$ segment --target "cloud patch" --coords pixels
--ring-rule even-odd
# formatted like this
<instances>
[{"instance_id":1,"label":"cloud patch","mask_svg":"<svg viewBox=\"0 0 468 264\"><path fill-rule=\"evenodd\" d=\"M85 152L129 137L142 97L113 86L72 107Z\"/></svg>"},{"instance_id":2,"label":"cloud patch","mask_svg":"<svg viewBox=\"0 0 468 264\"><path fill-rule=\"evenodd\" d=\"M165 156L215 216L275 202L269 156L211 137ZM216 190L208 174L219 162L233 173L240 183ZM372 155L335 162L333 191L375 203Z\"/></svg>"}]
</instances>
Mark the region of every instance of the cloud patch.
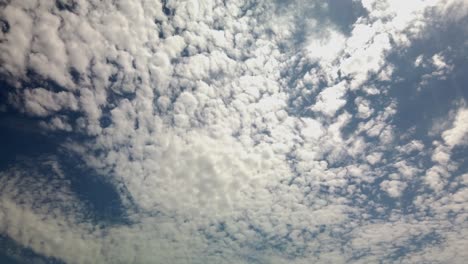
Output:
<instances>
[{"instance_id":1,"label":"cloud patch","mask_svg":"<svg viewBox=\"0 0 468 264\"><path fill-rule=\"evenodd\" d=\"M407 262L437 259L443 262L464 261L464 254L454 254L462 248L465 229L466 184L463 159L455 154L466 145L468 114L462 98L445 123L423 137L410 131L401 137L395 121L400 98L391 92L398 79L398 66L390 57L405 51L424 33L431 18L427 12L448 12L446 1L416 1L402 8L403 1L360 1L366 11L349 26L350 32L341 32L331 23L322 23L315 15L301 10L327 10L328 4L291 1L286 6L268 1L227 2L219 1L97 1L78 1L32 2L10 1L0 7L3 19L0 37L0 78L10 86L3 103L9 107L2 114L27 115L37 121L42 133L57 133L61 151L76 157L76 162L94 173L92 177L106 182L120 198L122 209L128 218L125 222L97 221L80 192L72 188L73 172L54 158L44 161L39 158L27 166L19 162L0 172L0 231L15 241L39 254L69 263L312 263L376 262L382 260ZM422 70L430 68L438 81L445 81L455 66L443 50L428 54L421 50L412 68ZM415 70L416 80L425 79L424 74ZM303 21L297 21L297 12L306 13Z\"/></svg>"}]
</instances>

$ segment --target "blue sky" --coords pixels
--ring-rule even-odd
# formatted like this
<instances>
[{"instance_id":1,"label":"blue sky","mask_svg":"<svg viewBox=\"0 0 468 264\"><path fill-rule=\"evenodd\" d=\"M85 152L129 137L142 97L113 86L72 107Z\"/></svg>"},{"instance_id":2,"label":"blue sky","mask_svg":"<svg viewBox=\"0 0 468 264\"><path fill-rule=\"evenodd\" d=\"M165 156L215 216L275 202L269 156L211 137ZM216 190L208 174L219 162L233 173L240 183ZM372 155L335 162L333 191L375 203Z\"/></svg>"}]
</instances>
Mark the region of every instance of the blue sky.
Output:
<instances>
[{"instance_id":1,"label":"blue sky","mask_svg":"<svg viewBox=\"0 0 468 264\"><path fill-rule=\"evenodd\" d=\"M468 4L464 0L258 1L134 1L12 1L0 7L0 262L20 263L463 263L467 258L468 158L468 52Z\"/></svg>"}]
</instances>

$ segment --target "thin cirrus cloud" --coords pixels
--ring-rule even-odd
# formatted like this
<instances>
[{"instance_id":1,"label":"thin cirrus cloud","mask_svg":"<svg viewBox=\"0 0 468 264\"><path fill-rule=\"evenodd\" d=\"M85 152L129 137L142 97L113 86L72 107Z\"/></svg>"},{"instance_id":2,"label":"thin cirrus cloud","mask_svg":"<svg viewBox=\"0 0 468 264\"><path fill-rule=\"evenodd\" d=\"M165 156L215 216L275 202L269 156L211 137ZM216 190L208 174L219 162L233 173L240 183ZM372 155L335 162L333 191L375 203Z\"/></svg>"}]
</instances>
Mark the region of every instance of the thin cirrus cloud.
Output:
<instances>
[{"instance_id":1,"label":"thin cirrus cloud","mask_svg":"<svg viewBox=\"0 0 468 264\"><path fill-rule=\"evenodd\" d=\"M440 37L451 32L468 33L455 25L467 19L468 11L465 1L399 1L367 0L352 2L353 16L341 19L337 1L289 1L281 4L268 1L225 2L221 1L56 1L10 1L0 6L0 72L3 89L0 112L2 120L28 120L34 124L9 135L15 147L28 135L53 139L55 147L34 155L25 154L2 164L0 174L0 232L19 248L31 249L38 259L75 263L325 263L413 262L462 263L466 258L466 208L468 200L466 155L468 114L463 71L468 65L456 57L466 49L466 41ZM15 259L23 258L2 247L3 254ZM18 131L18 126L1 125L6 129ZM443 96L438 97L442 87L449 87Z\"/></svg>"}]
</instances>

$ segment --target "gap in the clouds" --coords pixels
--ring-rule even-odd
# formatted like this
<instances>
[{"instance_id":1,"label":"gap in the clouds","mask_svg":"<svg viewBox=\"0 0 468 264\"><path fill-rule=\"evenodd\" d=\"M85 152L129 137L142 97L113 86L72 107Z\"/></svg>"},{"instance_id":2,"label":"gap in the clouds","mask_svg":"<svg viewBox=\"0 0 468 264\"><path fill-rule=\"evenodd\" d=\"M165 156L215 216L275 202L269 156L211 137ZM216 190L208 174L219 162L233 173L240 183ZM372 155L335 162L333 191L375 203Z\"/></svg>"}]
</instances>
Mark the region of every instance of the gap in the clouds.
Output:
<instances>
[{"instance_id":1,"label":"gap in the clouds","mask_svg":"<svg viewBox=\"0 0 468 264\"><path fill-rule=\"evenodd\" d=\"M468 146L464 145L459 145L461 146L456 146L452 149L451 156L451 160L457 162L459 165L457 172L462 175L464 172L468 172Z\"/></svg>"},{"instance_id":2,"label":"gap in the clouds","mask_svg":"<svg viewBox=\"0 0 468 264\"><path fill-rule=\"evenodd\" d=\"M38 156L46 152L54 152L58 146L53 136L41 134L36 132L40 130L37 125L36 120L32 120L28 118L0 114L0 169L5 169L7 166L24 157L29 157Z\"/></svg>"},{"instance_id":3,"label":"gap in the clouds","mask_svg":"<svg viewBox=\"0 0 468 264\"><path fill-rule=\"evenodd\" d=\"M99 118L100 126L101 128L105 128L109 127L112 123L112 120L109 113L103 113L101 116L100 120Z\"/></svg>"},{"instance_id":4,"label":"gap in the clouds","mask_svg":"<svg viewBox=\"0 0 468 264\"><path fill-rule=\"evenodd\" d=\"M28 248L21 245L12 239L6 236L0 234L0 264L41 264L39 263L48 264L60 264L65 263L55 258L43 256L39 254Z\"/></svg>"},{"instance_id":5,"label":"gap in the clouds","mask_svg":"<svg viewBox=\"0 0 468 264\"><path fill-rule=\"evenodd\" d=\"M298 81L302 80L306 74L310 71L315 68L319 68L318 63L304 63L300 58L293 61L292 66L288 68L284 71L280 73L282 78L286 80L286 86L288 90L288 105L287 110L289 115L299 117L309 117L313 114L309 109L315 102L315 98L318 93L322 90L327 87L327 83L320 79L318 86L314 87L310 84L306 84L304 89L297 89ZM305 89L308 92L304 92Z\"/></svg>"},{"instance_id":6,"label":"gap in the clouds","mask_svg":"<svg viewBox=\"0 0 468 264\"><path fill-rule=\"evenodd\" d=\"M247 221L248 230L254 234L249 240L243 241L242 246L249 254L242 256L251 263L264 263L260 258L256 258L258 254L272 251L281 253L284 256L291 260L304 256L306 249L305 244L301 245L296 244L290 235L293 230L292 224L286 224L287 233L283 235L274 235L264 230L253 222L249 221L246 219L240 220L239 218L238 221ZM216 244L220 242L225 243L239 242L237 234L229 232L230 229L225 222L211 223L212 228L208 229L199 229L199 232L211 243ZM310 230L307 228L301 229L301 237L305 239L305 241L312 241L320 234L324 232L326 228L325 225L310 227L315 230ZM211 254L218 254L223 252L216 251Z\"/></svg>"},{"instance_id":7,"label":"gap in the clouds","mask_svg":"<svg viewBox=\"0 0 468 264\"><path fill-rule=\"evenodd\" d=\"M114 101L112 97L117 98L127 98L132 101L136 96L136 86L141 85L142 81L141 76L133 76L133 80L130 82L126 79L131 77L126 77L123 73L122 67L117 61L107 58L106 63L113 66L115 68L116 72L112 74L108 77L109 84L108 89L109 87L108 101L111 101L107 103L111 103ZM135 59L132 62L133 69L136 70Z\"/></svg>"},{"instance_id":8,"label":"gap in the clouds","mask_svg":"<svg viewBox=\"0 0 468 264\"><path fill-rule=\"evenodd\" d=\"M41 173L46 176L51 173L50 168L39 165L45 156L55 156L66 179L70 180L72 190L85 205L86 213L91 221L100 223L104 225L123 224L128 223L125 209L120 198L121 193L114 184L108 181L109 177L105 177L86 167L81 159L72 155L61 145L70 140L74 142L85 142L91 139L90 137L79 133L54 132L48 131L39 126L39 121L48 119L43 119L26 116L8 106L0 114L0 170L3 171L10 167L20 165L24 163L38 163L36 167L41 169ZM0 85L0 105L8 105L8 94L15 89L3 82ZM77 114L66 113L73 119L79 118Z\"/></svg>"},{"instance_id":9,"label":"gap in the clouds","mask_svg":"<svg viewBox=\"0 0 468 264\"><path fill-rule=\"evenodd\" d=\"M391 214L396 212L399 214L406 215L413 214L419 210L419 209L414 206L413 201L419 194L430 192L425 186L421 178L414 178L411 182L407 182L408 186L404 189L399 197L392 197L387 193L381 189L380 184L384 181L390 179L389 174L393 171L385 172L385 175L378 177L377 176L373 182L365 183L367 182L355 183L355 184L359 189L359 196L353 197L351 199L351 203L355 206L362 208L371 216L371 219L387 219ZM362 199L362 194L366 198ZM352 180L350 184L354 184Z\"/></svg>"},{"instance_id":10,"label":"gap in the clouds","mask_svg":"<svg viewBox=\"0 0 468 264\"><path fill-rule=\"evenodd\" d=\"M330 18L333 23L339 28L341 32L345 34L350 35L354 25L358 18L367 16L368 12L362 5L361 1L354 1L332 0L328 0L328 12L326 16Z\"/></svg>"},{"instance_id":11,"label":"gap in the clouds","mask_svg":"<svg viewBox=\"0 0 468 264\"><path fill-rule=\"evenodd\" d=\"M105 226L110 225L125 224L129 224L129 222L126 209L121 199L122 191L118 189L116 185L109 180L110 178L104 175L100 175L94 170L84 165L80 158L65 152L60 159L60 163L65 174L71 185L71 189L86 206L86 213L91 221Z\"/></svg>"},{"instance_id":12,"label":"gap in the clouds","mask_svg":"<svg viewBox=\"0 0 468 264\"><path fill-rule=\"evenodd\" d=\"M75 0L57 0L55 1L57 9L60 11L65 11L72 12L72 13L77 10L78 4Z\"/></svg>"},{"instance_id":13,"label":"gap in the clouds","mask_svg":"<svg viewBox=\"0 0 468 264\"><path fill-rule=\"evenodd\" d=\"M63 11L74 12L78 6L78 3L74 0L55 0L55 5L59 11Z\"/></svg>"},{"instance_id":14,"label":"gap in the clouds","mask_svg":"<svg viewBox=\"0 0 468 264\"><path fill-rule=\"evenodd\" d=\"M4 83L0 83L0 104L5 106L4 112L0 112L0 170L3 170L13 163L25 157L30 157L39 156L43 153L48 153L56 151L58 147L56 137L50 134L44 133L38 124L39 119L22 115L15 110L10 108L6 103L8 94L6 91L8 86Z\"/></svg>"},{"instance_id":15,"label":"gap in the clouds","mask_svg":"<svg viewBox=\"0 0 468 264\"><path fill-rule=\"evenodd\" d=\"M294 47L300 47L307 43L308 36L312 35L325 37L330 29L336 30L345 35L350 35L352 31L355 22L361 17L365 17L369 14L360 1L344 1L338 0L316 1L305 1L288 0L284 1L280 0L275 0L277 14L292 13L295 17L293 33L293 39Z\"/></svg>"},{"instance_id":16,"label":"gap in the clouds","mask_svg":"<svg viewBox=\"0 0 468 264\"><path fill-rule=\"evenodd\" d=\"M21 88L16 88L6 81L3 80L4 77L0 76L0 108L2 105L6 106L4 112L0 111L1 114L9 119L16 119L21 120L25 127L29 127L28 131L37 134L41 134L45 136L49 136L54 138L63 137L68 132L55 131L52 134L39 127L39 122L43 120L46 124L55 116L42 117L36 117L20 112L19 106L13 104L17 100L21 100L24 90L24 86L31 90L41 88L54 93L66 92L73 93L75 97L79 97L79 91L73 91L59 84L53 80L45 78L38 73L31 69L27 69L25 80L19 80L20 86ZM69 124L73 125L82 114L70 110L62 109L54 114L64 116ZM82 77L75 68L70 68L69 73L77 85L82 81ZM12 96L17 98L12 99ZM16 102L17 105L20 102ZM25 111L23 108L21 111Z\"/></svg>"},{"instance_id":17,"label":"gap in the clouds","mask_svg":"<svg viewBox=\"0 0 468 264\"><path fill-rule=\"evenodd\" d=\"M3 19L0 18L0 26L1 30L4 34L8 33L10 29L10 25L7 20Z\"/></svg>"},{"instance_id":18,"label":"gap in the clouds","mask_svg":"<svg viewBox=\"0 0 468 264\"><path fill-rule=\"evenodd\" d=\"M162 9L163 13L167 16L173 16L174 14L174 10L169 7L171 6L168 6L168 2L170 1L167 0L162 0Z\"/></svg>"},{"instance_id":19,"label":"gap in the clouds","mask_svg":"<svg viewBox=\"0 0 468 264\"><path fill-rule=\"evenodd\" d=\"M251 12L257 8L258 8L259 1L255 0L247 0L245 4L244 5L240 7L240 13L239 18L244 17L250 10Z\"/></svg>"},{"instance_id":20,"label":"gap in the clouds","mask_svg":"<svg viewBox=\"0 0 468 264\"><path fill-rule=\"evenodd\" d=\"M83 80L83 76L81 74L76 68L72 67L71 67L69 71L69 73L72 79L75 84L81 84L79 83Z\"/></svg>"},{"instance_id":21,"label":"gap in the clouds","mask_svg":"<svg viewBox=\"0 0 468 264\"><path fill-rule=\"evenodd\" d=\"M37 72L32 69L27 69L26 75L26 79L21 81L21 87L42 88L44 88L52 92L56 93L64 91L69 92L70 92L70 90L53 80L48 78L44 78L41 74Z\"/></svg>"},{"instance_id":22,"label":"gap in the clouds","mask_svg":"<svg viewBox=\"0 0 468 264\"><path fill-rule=\"evenodd\" d=\"M400 135L407 131L414 130L415 137L429 144L432 139L427 136L436 119L444 120L459 100L468 100L468 74L468 62L464 53L466 49L466 35L459 33L465 31L463 23L440 23L436 21L431 23L419 38L412 40L411 46L404 50L398 50L388 55L388 62L395 65L389 96L396 98L398 109L393 121ZM435 76L426 79L426 83L422 84L423 76L433 73L437 70L431 63L431 58L436 54L441 54L449 65L453 65L453 70L445 72L442 78ZM420 66L415 65L416 59L422 55L422 62Z\"/></svg>"},{"instance_id":23,"label":"gap in the clouds","mask_svg":"<svg viewBox=\"0 0 468 264\"><path fill-rule=\"evenodd\" d=\"M2 170L18 161L20 161L24 158L31 158L43 156L45 154L51 154L55 153L66 138L66 133L60 132L51 133L42 128L39 124L40 121L47 121L49 118L39 118L26 115L19 112L11 106L8 98L12 93L16 92L16 88L13 87L6 82L0 81L0 106L3 106L3 111L0 111L0 170ZM67 113L73 120L78 117Z\"/></svg>"},{"instance_id":24,"label":"gap in the clouds","mask_svg":"<svg viewBox=\"0 0 468 264\"><path fill-rule=\"evenodd\" d=\"M451 171L449 176L445 179L446 183L443 189L443 192L453 194L467 187L462 181L459 177L468 172L468 146L464 145L460 146L455 146L450 156L451 161L457 164L457 168L455 170Z\"/></svg>"},{"instance_id":25,"label":"gap in the clouds","mask_svg":"<svg viewBox=\"0 0 468 264\"><path fill-rule=\"evenodd\" d=\"M393 199L381 190L379 184L385 180L384 178L380 178L372 183L357 184L360 190L360 196L364 196L365 199L353 197L351 200L354 206L359 206L365 209L366 213L370 214L372 219L386 219L393 209L399 209L397 205L397 200Z\"/></svg>"},{"instance_id":26,"label":"gap in the clouds","mask_svg":"<svg viewBox=\"0 0 468 264\"><path fill-rule=\"evenodd\" d=\"M364 95L362 92L358 91L356 92L348 92L346 95L346 102L342 109L339 110L338 113L342 113L345 111L351 114L353 117L341 128L341 132L344 139L346 139L353 135L358 128L359 124L363 123L367 121L375 115L375 113L368 118L360 118L355 115L357 112L357 106L355 103L356 98ZM376 114L384 108L373 100L373 98L365 97L372 103L370 104L374 107ZM361 135L366 138L366 142L374 142L377 140L374 138L368 137L365 135Z\"/></svg>"},{"instance_id":27,"label":"gap in the clouds","mask_svg":"<svg viewBox=\"0 0 468 264\"><path fill-rule=\"evenodd\" d=\"M394 249L391 253L387 255L386 259L392 262L398 261L400 259L412 253L419 252L427 248L427 247L439 245L443 242L443 237L433 230L431 232L411 237L405 244L398 247Z\"/></svg>"},{"instance_id":28,"label":"gap in the clouds","mask_svg":"<svg viewBox=\"0 0 468 264\"><path fill-rule=\"evenodd\" d=\"M124 84L121 82L123 81L118 78L118 74L114 74L109 77L110 87L112 89L109 89L106 100L107 102L101 109L101 116L99 120L100 126L101 128L105 128L109 127L112 123L112 115L111 111L115 108L118 107L121 102L125 100L130 102L134 100L137 96L136 92L124 91L125 89L122 88Z\"/></svg>"}]
</instances>

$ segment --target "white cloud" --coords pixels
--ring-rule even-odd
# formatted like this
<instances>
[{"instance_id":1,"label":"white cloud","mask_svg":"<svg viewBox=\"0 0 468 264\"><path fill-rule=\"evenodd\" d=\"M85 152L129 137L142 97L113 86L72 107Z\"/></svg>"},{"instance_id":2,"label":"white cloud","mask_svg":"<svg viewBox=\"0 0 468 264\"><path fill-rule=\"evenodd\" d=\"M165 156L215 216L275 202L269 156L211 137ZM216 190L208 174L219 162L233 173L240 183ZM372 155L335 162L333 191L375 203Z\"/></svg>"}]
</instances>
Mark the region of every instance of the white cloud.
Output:
<instances>
[{"instance_id":1,"label":"white cloud","mask_svg":"<svg viewBox=\"0 0 468 264\"><path fill-rule=\"evenodd\" d=\"M369 73L373 72L377 72L384 64L385 52L391 48L390 41L388 34L382 33L373 36L372 44L360 49L353 52L350 57L343 60L341 64L340 69L343 74L348 75L353 77L350 87L353 90L358 89L367 79Z\"/></svg>"},{"instance_id":2,"label":"white cloud","mask_svg":"<svg viewBox=\"0 0 468 264\"><path fill-rule=\"evenodd\" d=\"M407 186L404 182L396 180L384 180L380 185L381 189L388 193L389 196L396 198L396 197L400 197Z\"/></svg>"},{"instance_id":3,"label":"white cloud","mask_svg":"<svg viewBox=\"0 0 468 264\"><path fill-rule=\"evenodd\" d=\"M457 145L463 145L468 143L468 108L461 107L457 112L452 126L450 129L446 130L442 133L442 137L447 145L452 148Z\"/></svg>"},{"instance_id":4,"label":"white cloud","mask_svg":"<svg viewBox=\"0 0 468 264\"><path fill-rule=\"evenodd\" d=\"M423 55L419 55L416 59L414 63L414 66L417 67L421 66L422 62L424 58L424 57Z\"/></svg>"},{"instance_id":5,"label":"white cloud","mask_svg":"<svg viewBox=\"0 0 468 264\"><path fill-rule=\"evenodd\" d=\"M10 32L7 34L2 34L2 40L6 40L0 47L1 61L6 63L0 68L2 73L3 74L10 74L14 76L22 76L27 72L25 72L27 61L27 54L23 51L30 49L31 43L33 20L25 11L18 7L9 5L1 10L1 16L7 20L10 26Z\"/></svg>"},{"instance_id":6,"label":"white cloud","mask_svg":"<svg viewBox=\"0 0 468 264\"><path fill-rule=\"evenodd\" d=\"M24 107L24 111L29 114L39 116L47 116L59 111L63 109L72 110L78 110L78 103L75 97L72 93L63 91L56 93L50 91L43 88L36 88L29 90L25 90L23 95L21 96L25 103Z\"/></svg>"},{"instance_id":7,"label":"white cloud","mask_svg":"<svg viewBox=\"0 0 468 264\"><path fill-rule=\"evenodd\" d=\"M306 55L312 59L317 61L322 64L332 63L335 59L339 57L340 53L343 51L346 39L342 34L333 30L329 30L331 31L325 33L326 37L312 35L308 37L306 49L307 51Z\"/></svg>"},{"instance_id":8,"label":"white cloud","mask_svg":"<svg viewBox=\"0 0 468 264\"><path fill-rule=\"evenodd\" d=\"M318 95L316 103L309 109L316 111L322 112L322 113L331 117L335 116L336 112L346 104L346 100L344 98L347 88L346 82L343 81L331 87L325 89Z\"/></svg>"},{"instance_id":9,"label":"white cloud","mask_svg":"<svg viewBox=\"0 0 468 264\"><path fill-rule=\"evenodd\" d=\"M414 152L421 152L424 148L424 144L419 140L412 140L412 141L402 146L399 146L397 147L398 151L399 151L408 155Z\"/></svg>"},{"instance_id":10,"label":"white cloud","mask_svg":"<svg viewBox=\"0 0 468 264\"><path fill-rule=\"evenodd\" d=\"M73 263L99 262L106 263L241 263L254 261L300 263L353 262L353 250L367 250L371 253L361 261L374 262L385 258L393 249L407 245L413 236L429 233L426 218L443 228L449 226L443 217L432 219L422 213L426 207L443 208L424 195L418 195L415 215L404 215L395 207L388 214L388 223L375 223L370 211L382 214L389 208L367 191L381 189L394 198L400 198L410 182L420 180L416 175L425 171L423 179L440 197L454 168L450 161L450 149L466 142L466 110L461 107L452 123L439 131L443 141L432 150L433 166L424 164L424 143L416 139L399 144L393 122L397 105L382 86L370 83L370 76L377 74L381 81L391 81L396 67L386 61L387 53L404 47L425 27L425 9L437 5L432 1L416 1L400 12L401 1L362 1L370 15L356 20L350 36L340 33L329 23L319 24L315 18L305 18L304 25L295 24L298 10L304 13L305 1L292 1L289 8L282 9L269 2L258 1L253 9L237 2L207 1L170 1L165 3L146 1L105 1L97 3L81 0L70 11L60 10L53 3L12 1L1 11L11 28L0 40L0 74L18 86L10 103L25 113L39 118L43 128L70 132L83 140L69 139L62 147L78 156L89 168L102 175L119 188L124 207L133 223L99 227L87 216L88 210L73 193L60 167L56 163L51 186L36 170L11 170L3 173L0 199L0 230L19 243L39 253ZM450 196L451 207L466 202L466 193L462 189ZM446 69L449 64L441 54L430 59L435 69ZM303 29L305 42L297 48L293 37ZM349 100L354 101L357 113L343 108ZM412 253L416 260L430 256L432 252ZM39 79L40 87L26 73L32 69ZM444 232L453 244L459 239ZM313 8L329 8L318 2ZM391 178L377 185L386 174ZM295 112L295 105L305 108ZM104 118L109 124L100 126Z\"/></svg>"},{"instance_id":11,"label":"white cloud","mask_svg":"<svg viewBox=\"0 0 468 264\"><path fill-rule=\"evenodd\" d=\"M365 119L371 116L374 111L371 107L370 104L370 102L362 97L357 97L354 102L357 106L358 117L361 118Z\"/></svg>"},{"instance_id":12,"label":"white cloud","mask_svg":"<svg viewBox=\"0 0 468 264\"><path fill-rule=\"evenodd\" d=\"M369 154L366 158L368 162L372 165L376 164L376 163L380 162L381 158L382 160L383 153L379 152L376 152Z\"/></svg>"}]
</instances>

